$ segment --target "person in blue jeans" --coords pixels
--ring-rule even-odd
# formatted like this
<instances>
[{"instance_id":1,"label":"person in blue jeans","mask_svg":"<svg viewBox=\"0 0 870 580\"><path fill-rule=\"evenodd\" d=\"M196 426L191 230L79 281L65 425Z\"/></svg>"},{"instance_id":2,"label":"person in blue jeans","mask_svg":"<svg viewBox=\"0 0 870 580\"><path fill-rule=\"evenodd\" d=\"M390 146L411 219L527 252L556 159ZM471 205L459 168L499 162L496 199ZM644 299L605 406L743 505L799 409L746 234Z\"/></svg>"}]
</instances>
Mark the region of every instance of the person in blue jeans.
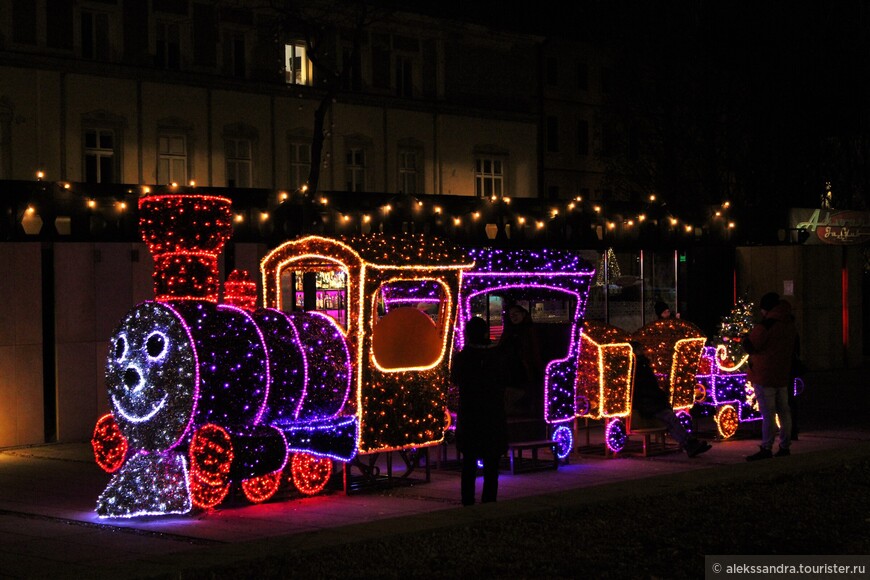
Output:
<instances>
[{"instance_id":1,"label":"person in blue jeans","mask_svg":"<svg viewBox=\"0 0 870 580\"><path fill-rule=\"evenodd\" d=\"M472 317L465 326L465 347L454 356L451 371L451 379L458 388L459 394L456 435L457 447L462 456L461 469L461 502L465 507L475 504L475 487L479 460L483 466L483 487L481 497L482 503L495 502L497 498L500 458L508 450L507 421L505 407L506 363L502 350L490 344L488 324L482 318Z\"/></svg>"},{"instance_id":2,"label":"person in blue jeans","mask_svg":"<svg viewBox=\"0 0 870 580\"><path fill-rule=\"evenodd\" d=\"M745 458L747 462L790 455L791 435L791 416L788 401L788 389L792 388L791 370L797 336L791 306L774 292L770 292L761 297L759 304L762 318L742 341L743 348L749 355L749 366L747 377L754 389L762 416L762 441L758 452ZM778 414L780 423L779 434L779 450L774 454L772 450L777 434L776 418Z\"/></svg>"}]
</instances>

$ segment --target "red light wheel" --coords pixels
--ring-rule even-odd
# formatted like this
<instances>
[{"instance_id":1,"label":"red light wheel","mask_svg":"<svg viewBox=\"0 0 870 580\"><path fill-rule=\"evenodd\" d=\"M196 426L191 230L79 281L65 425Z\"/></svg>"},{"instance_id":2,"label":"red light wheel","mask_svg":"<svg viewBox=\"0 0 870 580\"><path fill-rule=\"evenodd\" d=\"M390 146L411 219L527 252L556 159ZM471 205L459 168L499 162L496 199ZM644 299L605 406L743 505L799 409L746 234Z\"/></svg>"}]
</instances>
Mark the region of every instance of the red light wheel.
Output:
<instances>
[{"instance_id":1,"label":"red light wheel","mask_svg":"<svg viewBox=\"0 0 870 580\"><path fill-rule=\"evenodd\" d=\"M234 457L232 443L229 434L222 428L213 424L208 424L199 428L192 438L189 449L190 465L189 481L192 503L198 507L205 508L214 507L224 500L230 489L229 472Z\"/></svg>"},{"instance_id":2,"label":"red light wheel","mask_svg":"<svg viewBox=\"0 0 870 580\"><path fill-rule=\"evenodd\" d=\"M735 408L729 405L725 405L719 409L714 419L716 423L719 434L723 439L727 439L733 436L736 432L739 425L739 417Z\"/></svg>"},{"instance_id":3,"label":"red light wheel","mask_svg":"<svg viewBox=\"0 0 870 580\"><path fill-rule=\"evenodd\" d=\"M311 495L318 493L325 487L332 473L332 460L326 457L321 457L305 453L296 453L293 457L291 465L291 472L292 480L297 489L304 494Z\"/></svg>"},{"instance_id":4,"label":"red light wheel","mask_svg":"<svg viewBox=\"0 0 870 580\"><path fill-rule=\"evenodd\" d=\"M124 461L129 447L127 439L123 435L113 415L109 413L100 418L97 423L91 440L96 462L104 471L111 473L120 468Z\"/></svg>"},{"instance_id":5,"label":"red light wheel","mask_svg":"<svg viewBox=\"0 0 870 580\"><path fill-rule=\"evenodd\" d=\"M271 498L276 493L280 486L282 470L279 470L272 473L244 480L242 483L242 489L247 499L253 503L261 503Z\"/></svg>"}]
</instances>

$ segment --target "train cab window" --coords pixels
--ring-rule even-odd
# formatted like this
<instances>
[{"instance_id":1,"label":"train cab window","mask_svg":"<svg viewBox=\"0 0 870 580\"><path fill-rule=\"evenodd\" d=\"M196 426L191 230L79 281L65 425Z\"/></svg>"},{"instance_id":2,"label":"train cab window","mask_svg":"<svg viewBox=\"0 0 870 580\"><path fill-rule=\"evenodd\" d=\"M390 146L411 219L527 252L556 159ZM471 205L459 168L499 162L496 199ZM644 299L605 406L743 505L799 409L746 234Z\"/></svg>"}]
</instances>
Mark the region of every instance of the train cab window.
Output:
<instances>
[{"instance_id":1,"label":"train cab window","mask_svg":"<svg viewBox=\"0 0 870 580\"><path fill-rule=\"evenodd\" d=\"M446 295L443 285L434 281L394 281L382 285L378 291L372 341L372 353L377 364L385 370L396 370L431 367L439 361L444 353L441 317L446 305Z\"/></svg>"},{"instance_id":2,"label":"train cab window","mask_svg":"<svg viewBox=\"0 0 870 580\"><path fill-rule=\"evenodd\" d=\"M571 329L577 299L572 295L566 293L539 289L540 295L536 292L534 298L525 294L480 294L472 298L470 306L471 316L478 316L488 321L490 328L490 338L494 343L499 340L503 332L505 311L511 305L516 304L528 311L535 328L535 333L541 345L543 357L546 361L566 357L570 343Z\"/></svg>"},{"instance_id":3,"label":"train cab window","mask_svg":"<svg viewBox=\"0 0 870 580\"><path fill-rule=\"evenodd\" d=\"M316 311L321 312L333 318L338 324L347 330L348 318L348 274L346 269L330 264L294 270L287 269L281 272L281 300L282 310L287 312L298 311Z\"/></svg>"}]
</instances>

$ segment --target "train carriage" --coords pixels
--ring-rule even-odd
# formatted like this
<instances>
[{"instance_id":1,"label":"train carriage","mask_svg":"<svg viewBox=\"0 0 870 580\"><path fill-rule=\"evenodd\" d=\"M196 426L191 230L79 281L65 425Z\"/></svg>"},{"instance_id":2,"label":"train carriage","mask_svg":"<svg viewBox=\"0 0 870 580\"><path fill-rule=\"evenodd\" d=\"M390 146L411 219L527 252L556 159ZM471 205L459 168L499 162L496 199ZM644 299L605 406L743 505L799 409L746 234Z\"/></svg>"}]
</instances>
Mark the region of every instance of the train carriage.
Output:
<instances>
[{"instance_id":1,"label":"train carriage","mask_svg":"<svg viewBox=\"0 0 870 580\"><path fill-rule=\"evenodd\" d=\"M580 332L594 268L576 252L552 249L532 250L513 250L482 248L468 251L475 262L474 268L463 274L455 347L463 348L465 323L474 315L484 316L496 332L501 328L502 310L513 302L529 306L534 320L537 337L541 342L544 363L542 416L534 418L543 423L547 432L543 434L552 441L558 456L564 459L573 447L573 437L570 423L575 417L575 393L580 345Z\"/></svg>"}]
</instances>

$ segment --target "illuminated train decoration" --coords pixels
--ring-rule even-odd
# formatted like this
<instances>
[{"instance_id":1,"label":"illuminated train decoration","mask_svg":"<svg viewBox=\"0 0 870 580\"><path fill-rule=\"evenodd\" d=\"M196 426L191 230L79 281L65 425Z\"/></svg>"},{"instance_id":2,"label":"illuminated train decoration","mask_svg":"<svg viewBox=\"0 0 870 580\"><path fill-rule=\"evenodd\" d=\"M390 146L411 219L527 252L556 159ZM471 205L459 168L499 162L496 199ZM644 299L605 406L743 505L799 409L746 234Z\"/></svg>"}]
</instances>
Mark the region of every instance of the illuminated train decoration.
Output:
<instances>
[{"instance_id":1,"label":"illuminated train decoration","mask_svg":"<svg viewBox=\"0 0 870 580\"><path fill-rule=\"evenodd\" d=\"M740 350L742 356L738 355L738 360L733 360L724 345L705 346L697 377L697 391L695 407L700 416L713 416L719 435L724 439L732 437L737 431L741 423L747 422L760 421L762 417L753 385L747 379L746 368L748 364L748 357ZM796 377L793 382L793 393L796 397L804 391L804 383L802 378Z\"/></svg>"},{"instance_id":2,"label":"illuminated train decoration","mask_svg":"<svg viewBox=\"0 0 870 580\"><path fill-rule=\"evenodd\" d=\"M92 440L96 462L113 477L97 501L97 512L103 518L187 513L220 505L236 487L253 503L270 500L288 480L303 494L319 493L334 474L334 462L347 465L363 454L414 450L442 443L452 422L447 402L450 353L464 344L464 324L472 316L474 299L492 292L531 293L562 297L570 304L560 350L545 367L543 418L557 454L563 458L573 449L571 422L578 417L606 419L610 449L620 451L626 437L624 418L630 414L633 357L624 336L582 321L594 268L573 252L556 250L465 250L426 236L308 236L279 245L261 261L262 303L251 278L244 272L231 272L221 292L217 259L232 231L231 201L224 197L175 193L143 197L139 203L141 233L154 259L154 299L135 306L121 321L109 340L105 379L111 411L98 420ZM654 350L653 369L668 381L675 410L687 409L694 402L695 370L704 338L690 324L677 321L651 324L630 336Z\"/></svg>"},{"instance_id":3,"label":"illuminated train decoration","mask_svg":"<svg viewBox=\"0 0 870 580\"><path fill-rule=\"evenodd\" d=\"M691 431L692 418L689 412L695 402L695 374L706 339L699 329L691 323L676 318L654 321L630 334L616 327L600 322L584 321L582 338L583 342L579 364L576 407L578 417L605 421L605 444L610 451L617 452L624 450L630 434L630 419L632 415L632 399L636 359L631 346L632 341L640 342L649 355L651 367L662 385L667 385L671 406L685 427Z\"/></svg>"},{"instance_id":4,"label":"illuminated train decoration","mask_svg":"<svg viewBox=\"0 0 870 580\"><path fill-rule=\"evenodd\" d=\"M416 448L441 442L450 421L445 411L448 356L461 271L472 267L465 254L446 244L420 236L395 241L379 235L343 241L313 236L281 245L263 259L264 303L274 308L256 308L256 287L247 275L235 271L228 279L221 305L217 258L231 232L230 200L209 195L153 195L140 200L140 230L154 258L155 300L139 304L127 314L111 336L105 377L112 411L98 421L92 441L97 464L114 475L96 503L101 517L178 514L219 505L237 484L252 503L272 498L289 472L292 483L302 494L318 493L333 474L333 461L347 463L359 453ZM344 320L318 312L283 312L283 300L296 301L296 277L307 301L305 286L325 272L338 273L344 285ZM384 297L412 300L421 287L438 301L437 323L414 307L384 307Z\"/></svg>"},{"instance_id":5,"label":"illuminated train decoration","mask_svg":"<svg viewBox=\"0 0 870 580\"><path fill-rule=\"evenodd\" d=\"M571 425L576 416L575 395L581 346L581 330L590 288L595 269L576 252L550 249L534 250L505 250L484 248L468 251L475 262L475 268L463 274L457 334L455 347L460 350L464 345L464 327L474 312L472 305L477 298L492 293L510 297L534 297L560 300L569 305L564 331L553 342L558 345L551 354L552 358L545 362L543 382L543 416L555 453L563 460L573 448L573 436ZM535 325L539 329L552 325Z\"/></svg>"}]
</instances>

